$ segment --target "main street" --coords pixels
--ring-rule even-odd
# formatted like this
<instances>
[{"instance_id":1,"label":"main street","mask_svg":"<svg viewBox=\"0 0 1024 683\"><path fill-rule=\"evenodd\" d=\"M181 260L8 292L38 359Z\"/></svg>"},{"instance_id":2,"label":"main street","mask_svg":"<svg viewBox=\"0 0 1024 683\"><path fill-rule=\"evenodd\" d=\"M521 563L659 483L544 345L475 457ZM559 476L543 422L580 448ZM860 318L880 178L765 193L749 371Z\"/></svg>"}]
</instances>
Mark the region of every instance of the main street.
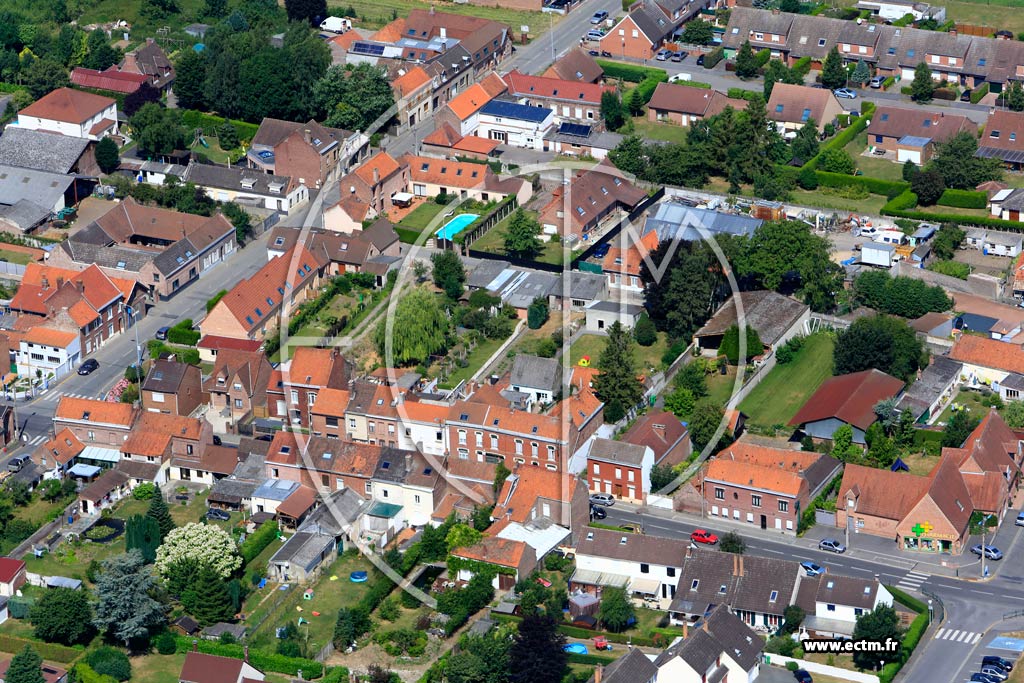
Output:
<instances>
[{"instance_id":1,"label":"main street","mask_svg":"<svg viewBox=\"0 0 1024 683\"><path fill-rule=\"evenodd\" d=\"M956 559L944 568L937 556L898 551L882 539L860 535L851 538L851 548L842 555L817 550L817 540L830 534L845 542L840 532L816 527L802 539L721 520L617 504L607 510L606 524L638 524L649 535L685 540L696 527L706 529L720 536L729 531L737 531L746 543L746 554L813 562L826 567L832 573L862 578L874 578L907 592L922 594L926 591L941 600L941 606L933 604L937 618L942 617L942 622L934 624L923 641L905 680L909 683L935 683L947 681L965 682L978 667L982 654L1010 654L989 650L988 645L1003 625L1003 615L1024 608L1024 543L1019 540L1020 530L1012 524L1017 511L1007 511L1005 522L993 542L1006 554L1002 562L990 563L992 578L980 582L980 565L970 554Z\"/></svg>"},{"instance_id":2,"label":"main street","mask_svg":"<svg viewBox=\"0 0 1024 683\"><path fill-rule=\"evenodd\" d=\"M101 398L124 374L126 369L137 361L138 354L146 355L148 341L154 338L158 329L187 318L198 322L205 314L205 303L221 290L229 289L242 279L249 277L267 262L265 235L251 241L169 300L155 302L145 317L90 355L99 362L99 368L89 375L71 374L28 401L17 401L16 408L19 428L24 435L21 444L31 449L47 438L52 428L52 420L59 398L63 395L93 398ZM298 211L281 221L281 225L300 226L306 224L308 214L318 214L321 202L320 195L314 192L310 201Z\"/></svg>"}]
</instances>

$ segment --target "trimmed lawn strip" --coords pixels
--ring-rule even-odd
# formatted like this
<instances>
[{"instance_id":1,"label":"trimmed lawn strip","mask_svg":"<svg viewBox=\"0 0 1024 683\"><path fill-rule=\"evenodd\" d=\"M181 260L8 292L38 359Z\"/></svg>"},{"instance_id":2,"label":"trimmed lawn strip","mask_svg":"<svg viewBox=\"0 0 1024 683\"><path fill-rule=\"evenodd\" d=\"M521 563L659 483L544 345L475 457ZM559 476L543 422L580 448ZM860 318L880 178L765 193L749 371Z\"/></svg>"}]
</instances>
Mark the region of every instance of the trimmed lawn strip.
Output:
<instances>
[{"instance_id":1,"label":"trimmed lawn strip","mask_svg":"<svg viewBox=\"0 0 1024 683\"><path fill-rule=\"evenodd\" d=\"M513 214L511 214L493 227L482 237L470 245L470 249L505 256L504 241L507 227ZM555 235L549 241L543 243L542 251L534 257L534 261L558 265L563 264L563 250L561 242ZM526 211L527 214L536 219L539 213L535 211Z\"/></svg>"},{"instance_id":2,"label":"trimmed lawn strip","mask_svg":"<svg viewBox=\"0 0 1024 683\"><path fill-rule=\"evenodd\" d=\"M507 339L492 339L482 338L474 349L466 355L468 364L465 368L456 368L440 386L450 388L455 387L461 380L469 380L480 368L497 350ZM436 367L432 367L430 376L436 376Z\"/></svg>"},{"instance_id":3,"label":"trimmed lawn strip","mask_svg":"<svg viewBox=\"0 0 1024 683\"><path fill-rule=\"evenodd\" d=\"M585 334L574 342L570 348L570 361L572 365L577 365L583 356L589 356L591 365L595 367L605 346L607 337L595 334ZM661 358L667 348L666 343L665 333L659 331L657 343L649 347L644 347L634 343L634 357L637 363L638 370L643 372L645 368L659 368L661 364Z\"/></svg>"},{"instance_id":4,"label":"trimmed lawn strip","mask_svg":"<svg viewBox=\"0 0 1024 683\"><path fill-rule=\"evenodd\" d=\"M826 379L832 376L832 351L834 344L832 337L826 334L818 334L808 337L797 358L787 365L776 365L758 386L754 388L740 405L740 409L749 417L752 423L768 427L778 424L786 424Z\"/></svg>"},{"instance_id":5,"label":"trimmed lawn strip","mask_svg":"<svg viewBox=\"0 0 1024 683\"><path fill-rule=\"evenodd\" d=\"M685 143L690 128L672 124L657 122L652 122L642 117L633 119L634 130L636 134L644 138L649 139L666 141L676 143Z\"/></svg>"}]
</instances>

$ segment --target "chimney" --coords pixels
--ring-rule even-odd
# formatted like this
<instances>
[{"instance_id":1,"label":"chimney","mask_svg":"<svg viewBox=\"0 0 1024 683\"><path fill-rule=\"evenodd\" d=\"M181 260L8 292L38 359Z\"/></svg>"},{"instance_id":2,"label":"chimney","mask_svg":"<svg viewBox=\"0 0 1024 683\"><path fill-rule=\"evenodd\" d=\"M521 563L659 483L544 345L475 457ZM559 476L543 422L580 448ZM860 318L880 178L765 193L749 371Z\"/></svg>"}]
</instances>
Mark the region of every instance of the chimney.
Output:
<instances>
[{"instance_id":1,"label":"chimney","mask_svg":"<svg viewBox=\"0 0 1024 683\"><path fill-rule=\"evenodd\" d=\"M249 659L249 649L247 644L243 649L243 658L246 663L248 663Z\"/></svg>"},{"instance_id":2,"label":"chimney","mask_svg":"<svg viewBox=\"0 0 1024 683\"><path fill-rule=\"evenodd\" d=\"M739 576L738 561L739 555L733 555L733 576Z\"/></svg>"},{"instance_id":3,"label":"chimney","mask_svg":"<svg viewBox=\"0 0 1024 683\"><path fill-rule=\"evenodd\" d=\"M774 15L779 15L780 13L780 12L779 8L773 8L772 13Z\"/></svg>"},{"instance_id":4,"label":"chimney","mask_svg":"<svg viewBox=\"0 0 1024 683\"><path fill-rule=\"evenodd\" d=\"M50 284L47 276L44 275L41 280L41 286L43 290L48 290L50 286Z\"/></svg>"},{"instance_id":5,"label":"chimney","mask_svg":"<svg viewBox=\"0 0 1024 683\"><path fill-rule=\"evenodd\" d=\"M76 288L79 292L84 294L85 290L85 283L80 280L79 280L75 282Z\"/></svg>"},{"instance_id":6,"label":"chimney","mask_svg":"<svg viewBox=\"0 0 1024 683\"><path fill-rule=\"evenodd\" d=\"M948 30L948 34L952 36L957 36L958 32L954 26Z\"/></svg>"},{"instance_id":7,"label":"chimney","mask_svg":"<svg viewBox=\"0 0 1024 683\"><path fill-rule=\"evenodd\" d=\"M195 639L193 639L192 644L192 652L197 652L197 640Z\"/></svg>"},{"instance_id":8,"label":"chimney","mask_svg":"<svg viewBox=\"0 0 1024 683\"><path fill-rule=\"evenodd\" d=\"M311 132L309 128L305 128L303 132L303 138L306 143L310 143L311 141Z\"/></svg>"},{"instance_id":9,"label":"chimney","mask_svg":"<svg viewBox=\"0 0 1024 683\"><path fill-rule=\"evenodd\" d=\"M147 37L146 39L146 43L148 44L152 44L154 43L154 39L151 37Z\"/></svg>"},{"instance_id":10,"label":"chimney","mask_svg":"<svg viewBox=\"0 0 1024 683\"><path fill-rule=\"evenodd\" d=\"M56 285L57 289L60 289L64 283L64 279L61 275L56 278Z\"/></svg>"},{"instance_id":11,"label":"chimney","mask_svg":"<svg viewBox=\"0 0 1024 683\"><path fill-rule=\"evenodd\" d=\"M689 625L687 621L683 621L683 638L684 640L688 638L689 634L688 633L688 627Z\"/></svg>"},{"instance_id":12,"label":"chimney","mask_svg":"<svg viewBox=\"0 0 1024 683\"><path fill-rule=\"evenodd\" d=\"M603 674L603 665L598 665L594 671L594 683L601 683Z\"/></svg>"},{"instance_id":13,"label":"chimney","mask_svg":"<svg viewBox=\"0 0 1024 683\"><path fill-rule=\"evenodd\" d=\"M373 179L374 183L378 183L380 180L380 175L378 167L374 167L373 170Z\"/></svg>"},{"instance_id":14,"label":"chimney","mask_svg":"<svg viewBox=\"0 0 1024 683\"><path fill-rule=\"evenodd\" d=\"M412 467L412 453L406 453L405 458L405 468L407 472L411 471Z\"/></svg>"},{"instance_id":15,"label":"chimney","mask_svg":"<svg viewBox=\"0 0 1024 683\"><path fill-rule=\"evenodd\" d=\"M739 554L738 558L739 572L738 576L743 577L744 575L744 566L743 561L744 563L743 556Z\"/></svg>"}]
</instances>

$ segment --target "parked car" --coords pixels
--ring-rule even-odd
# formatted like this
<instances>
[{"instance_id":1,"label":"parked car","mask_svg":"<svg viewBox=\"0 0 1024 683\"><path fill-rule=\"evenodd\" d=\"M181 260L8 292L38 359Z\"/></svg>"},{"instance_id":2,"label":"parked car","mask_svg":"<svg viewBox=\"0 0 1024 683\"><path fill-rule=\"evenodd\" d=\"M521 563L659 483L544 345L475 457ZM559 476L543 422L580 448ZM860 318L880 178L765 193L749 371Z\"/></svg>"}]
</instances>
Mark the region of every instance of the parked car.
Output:
<instances>
[{"instance_id":1,"label":"parked car","mask_svg":"<svg viewBox=\"0 0 1024 683\"><path fill-rule=\"evenodd\" d=\"M666 49L662 49L657 53L655 57L657 61L667 61L670 57L672 55L672 51Z\"/></svg>"},{"instance_id":2,"label":"parked car","mask_svg":"<svg viewBox=\"0 0 1024 683\"><path fill-rule=\"evenodd\" d=\"M1008 674L1001 668L993 666L983 666L980 672L981 673L990 677L998 681L1004 681L1008 678Z\"/></svg>"},{"instance_id":3,"label":"parked car","mask_svg":"<svg viewBox=\"0 0 1024 683\"><path fill-rule=\"evenodd\" d=\"M602 39L605 35L599 30L593 29L588 31L585 37L588 40L594 41L598 41Z\"/></svg>"},{"instance_id":4,"label":"parked car","mask_svg":"<svg viewBox=\"0 0 1024 683\"><path fill-rule=\"evenodd\" d=\"M166 340L169 332L170 328L169 326L163 326L158 329L155 335L155 339L162 341Z\"/></svg>"},{"instance_id":5,"label":"parked car","mask_svg":"<svg viewBox=\"0 0 1024 683\"><path fill-rule=\"evenodd\" d=\"M612 495L605 493L594 493L596 494L591 494L589 500L592 505L603 506L613 506L615 501Z\"/></svg>"},{"instance_id":6,"label":"parked car","mask_svg":"<svg viewBox=\"0 0 1024 683\"><path fill-rule=\"evenodd\" d=\"M89 375L99 367L99 363L94 359L90 358L83 362L80 366L78 370L78 375Z\"/></svg>"},{"instance_id":7,"label":"parked car","mask_svg":"<svg viewBox=\"0 0 1024 683\"><path fill-rule=\"evenodd\" d=\"M827 569L825 567L809 561L801 562L801 566L808 577L814 577L826 573Z\"/></svg>"},{"instance_id":8,"label":"parked car","mask_svg":"<svg viewBox=\"0 0 1024 683\"><path fill-rule=\"evenodd\" d=\"M963 93L961 94L960 99L961 102L970 102L972 93L973 93L973 89L965 89Z\"/></svg>"},{"instance_id":9,"label":"parked car","mask_svg":"<svg viewBox=\"0 0 1024 683\"><path fill-rule=\"evenodd\" d=\"M703 66L705 62L705 56L704 54L700 54L696 60L696 64L700 66Z\"/></svg>"},{"instance_id":10,"label":"parked car","mask_svg":"<svg viewBox=\"0 0 1024 683\"><path fill-rule=\"evenodd\" d=\"M607 511L603 507L591 504L590 507L590 513L591 519L595 520L599 520L607 518Z\"/></svg>"},{"instance_id":11,"label":"parked car","mask_svg":"<svg viewBox=\"0 0 1024 683\"><path fill-rule=\"evenodd\" d=\"M803 669L797 669L793 671L793 675L797 683L813 683L813 679L810 673Z\"/></svg>"},{"instance_id":12,"label":"parked car","mask_svg":"<svg viewBox=\"0 0 1024 683\"><path fill-rule=\"evenodd\" d=\"M206 513L207 520L230 521L230 514L224 510L216 508L209 508Z\"/></svg>"},{"instance_id":13,"label":"parked car","mask_svg":"<svg viewBox=\"0 0 1024 683\"><path fill-rule=\"evenodd\" d=\"M834 95L839 98L850 99L856 99L857 95L855 91L849 88L840 88L833 91Z\"/></svg>"},{"instance_id":14,"label":"parked car","mask_svg":"<svg viewBox=\"0 0 1024 683\"><path fill-rule=\"evenodd\" d=\"M670 58L672 62L682 62L686 60L687 54L686 52L679 51L674 53Z\"/></svg>"},{"instance_id":15,"label":"parked car","mask_svg":"<svg viewBox=\"0 0 1024 683\"><path fill-rule=\"evenodd\" d=\"M988 656L984 656L982 660L982 666L995 666L1001 668L1005 671L1012 671L1014 666L1013 661L999 656L990 655Z\"/></svg>"},{"instance_id":16,"label":"parked car","mask_svg":"<svg viewBox=\"0 0 1024 683\"><path fill-rule=\"evenodd\" d=\"M717 543L719 539L715 534L703 529L695 529L690 536L691 541L704 544L713 545Z\"/></svg>"},{"instance_id":17,"label":"parked car","mask_svg":"<svg viewBox=\"0 0 1024 683\"><path fill-rule=\"evenodd\" d=\"M600 53L596 50L588 50L588 55L593 57L597 57Z\"/></svg>"},{"instance_id":18,"label":"parked car","mask_svg":"<svg viewBox=\"0 0 1024 683\"><path fill-rule=\"evenodd\" d=\"M1015 526L1024 526L1024 512L1020 512L1017 516L1015 520Z\"/></svg>"},{"instance_id":19,"label":"parked car","mask_svg":"<svg viewBox=\"0 0 1024 683\"><path fill-rule=\"evenodd\" d=\"M971 683L1000 683L997 679L982 673L973 673L969 679Z\"/></svg>"},{"instance_id":20,"label":"parked car","mask_svg":"<svg viewBox=\"0 0 1024 683\"><path fill-rule=\"evenodd\" d=\"M984 548L984 554L987 559L994 560L1000 560L1003 556L1002 552L994 546L990 545L986 545ZM982 553L982 544L978 544L969 548L972 553L981 557Z\"/></svg>"},{"instance_id":21,"label":"parked car","mask_svg":"<svg viewBox=\"0 0 1024 683\"><path fill-rule=\"evenodd\" d=\"M612 57L612 53L608 51L604 50L600 51L600 56L606 58L610 58Z\"/></svg>"},{"instance_id":22,"label":"parked car","mask_svg":"<svg viewBox=\"0 0 1024 683\"><path fill-rule=\"evenodd\" d=\"M818 549L841 554L846 551L846 546L833 538L826 538L819 542Z\"/></svg>"},{"instance_id":23,"label":"parked car","mask_svg":"<svg viewBox=\"0 0 1024 683\"><path fill-rule=\"evenodd\" d=\"M592 255L594 258L599 258L603 259L605 255L606 256L610 249L610 243L606 242L597 246L594 251Z\"/></svg>"},{"instance_id":24,"label":"parked car","mask_svg":"<svg viewBox=\"0 0 1024 683\"><path fill-rule=\"evenodd\" d=\"M13 472L20 472L30 461L30 457L27 453L13 457L8 464L8 471Z\"/></svg>"},{"instance_id":25,"label":"parked car","mask_svg":"<svg viewBox=\"0 0 1024 683\"><path fill-rule=\"evenodd\" d=\"M601 11L595 12L590 21L591 24L599 24L603 21L608 18L608 11Z\"/></svg>"},{"instance_id":26,"label":"parked car","mask_svg":"<svg viewBox=\"0 0 1024 683\"><path fill-rule=\"evenodd\" d=\"M885 76L877 75L872 77L869 83L870 87L876 89L880 89L885 81Z\"/></svg>"}]
</instances>

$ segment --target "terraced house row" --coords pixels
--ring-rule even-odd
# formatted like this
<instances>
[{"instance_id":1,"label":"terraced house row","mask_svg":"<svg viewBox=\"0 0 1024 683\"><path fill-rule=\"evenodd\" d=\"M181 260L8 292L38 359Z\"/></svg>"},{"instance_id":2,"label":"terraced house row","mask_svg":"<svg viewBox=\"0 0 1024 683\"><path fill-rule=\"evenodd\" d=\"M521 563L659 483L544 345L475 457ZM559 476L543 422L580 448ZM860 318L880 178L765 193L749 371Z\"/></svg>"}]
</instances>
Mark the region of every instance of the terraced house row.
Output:
<instances>
[{"instance_id":1,"label":"terraced house row","mask_svg":"<svg viewBox=\"0 0 1024 683\"><path fill-rule=\"evenodd\" d=\"M819 68L827 55L835 46L846 63L864 61L874 68L877 74L911 80L917 65L923 62L929 66L935 79L973 88L987 82L997 91L1010 80L1024 81L1024 44L1001 32L994 38L958 34L955 30L948 33L873 23L858 24L852 21L737 7L732 10L723 41L727 56L731 56L748 40L755 51L769 49L771 56L789 64L804 57L811 58L812 68Z\"/></svg>"}]
</instances>

